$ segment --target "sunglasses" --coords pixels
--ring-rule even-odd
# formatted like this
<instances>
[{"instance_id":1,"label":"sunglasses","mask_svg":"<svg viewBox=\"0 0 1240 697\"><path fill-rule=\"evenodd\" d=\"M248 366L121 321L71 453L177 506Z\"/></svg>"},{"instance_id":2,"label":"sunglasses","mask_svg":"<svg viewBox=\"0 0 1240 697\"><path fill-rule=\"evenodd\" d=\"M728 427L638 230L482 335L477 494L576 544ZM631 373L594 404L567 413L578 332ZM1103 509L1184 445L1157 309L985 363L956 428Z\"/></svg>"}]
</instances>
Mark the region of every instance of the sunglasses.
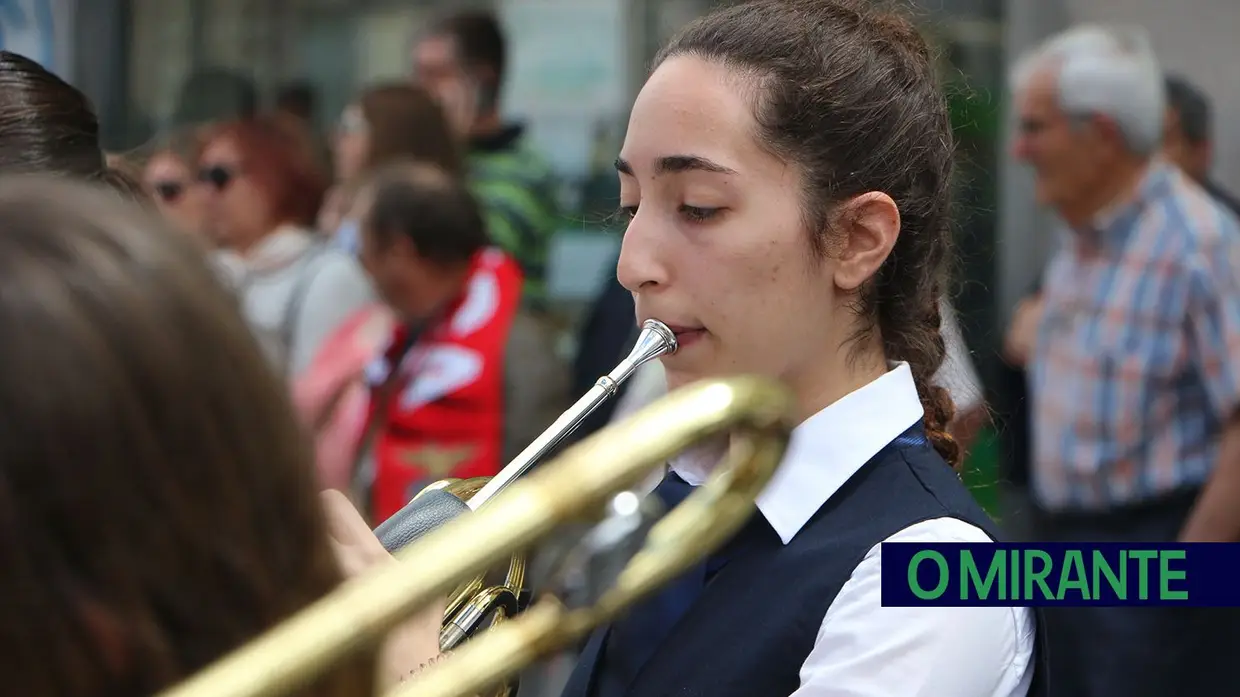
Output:
<instances>
[{"instance_id":1,"label":"sunglasses","mask_svg":"<svg viewBox=\"0 0 1240 697\"><path fill-rule=\"evenodd\" d=\"M222 191L227 188L232 181L236 178L237 174L234 168L222 165L205 166L197 173L197 180L202 183L210 185L217 191Z\"/></svg>"},{"instance_id":2,"label":"sunglasses","mask_svg":"<svg viewBox=\"0 0 1240 697\"><path fill-rule=\"evenodd\" d=\"M156 182L152 184L152 188L157 196L165 202L172 203L181 197L185 190L185 185L182 181L168 180Z\"/></svg>"}]
</instances>

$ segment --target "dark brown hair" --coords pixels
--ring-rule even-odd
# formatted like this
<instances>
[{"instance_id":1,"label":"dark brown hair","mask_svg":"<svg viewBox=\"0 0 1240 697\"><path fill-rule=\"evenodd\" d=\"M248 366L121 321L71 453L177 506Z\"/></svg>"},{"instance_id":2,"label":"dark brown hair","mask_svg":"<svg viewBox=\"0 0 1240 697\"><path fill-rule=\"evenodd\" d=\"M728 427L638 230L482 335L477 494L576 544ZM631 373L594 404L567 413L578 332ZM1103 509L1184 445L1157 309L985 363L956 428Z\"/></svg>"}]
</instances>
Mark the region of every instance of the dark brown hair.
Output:
<instances>
[{"instance_id":1,"label":"dark brown hair","mask_svg":"<svg viewBox=\"0 0 1240 697\"><path fill-rule=\"evenodd\" d=\"M104 156L99 143L99 124L92 106L86 96L34 61L10 51L0 51L0 173L45 173L89 179L98 178L105 169Z\"/></svg>"},{"instance_id":2,"label":"dark brown hair","mask_svg":"<svg viewBox=\"0 0 1240 697\"><path fill-rule=\"evenodd\" d=\"M421 163L397 163L377 172L364 188L371 201L363 226L366 232L382 245L399 236L410 240L419 255L439 264L450 265L468 262L475 254L490 243L480 207L464 182L432 166Z\"/></svg>"},{"instance_id":3,"label":"dark brown hair","mask_svg":"<svg viewBox=\"0 0 1240 697\"><path fill-rule=\"evenodd\" d=\"M454 176L463 176L464 165L462 151L442 109L425 89L406 83L389 83L370 87L363 92L359 100L359 105L370 132L370 147L365 168L376 168L398 160L413 160L427 162Z\"/></svg>"},{"instance_id":4,"label":"dark brown hair","mask_svg":"<svg viewBox=\"0 0 1240 697\"><path fill-rule=\"evenodd\" d=\"M164 232L157 218L98 189L71 180L0 178L0 323L17 329L0 344L0 402L7 405L0 431L0 587L5 617L0 626L0 671L11 694L69 697L136 697L154 694L207 665L335 588L343 577L330 547L311 466L312 456L281 382L269 367L236 306L187 236ZM376 659L368 654L334 668L301 695L356 697L371 694Z\"/></svg>"},{"instance_id":5,"label":"dark brown hair","mask_svg":"<svg viewBox=\"0 0 1240 697\"><path fill-rule=\"evenodd\" d=\"M66 177L101 184L127 199L144 204L153 203L133 178L122 169L109 167L99 141L99 124L91 103L85 95L31 59L9 51L0 51L0 174L42 174Z\"/></svg>"},{"instance_id":6,"label":"dark brown hair","mask_svg":"<svg viewBox=\"0 0 1240 697\"><path fill-rule=\"evenodd\" d=\"M901 217L901 231L889 257L858 298L857 309L864 322L863 333L878 330L887 359L909 362L925 409L925 428L938 452L954 466L960 462L959 448L946 429L954 410L948 391L930 382L945 358L938 299L944 290L950 243L948 228L953 151L953 140L946 103L926 41L908 20L863 0L757 0L715 11L684 28L657 57L655 65L673 56L690 55L727 66L753 79L758 137L773 154L800 167L804 182L804 214L814 254L826 254L835 205L868 191L884 191L896 201Z\"/></svg>"},{"instance_id":7,"label":"dark brown hair","mask_svg":"<svg viewBox=\"0 0 1240 697\"><path fill-rule=\"evenodd\" d=\"M274 223L290 223L304 227L312 227L329 186L329 179L317 152L312 136L301 123L290 117L279 115L265 115L224 123L214 129L204 141L203 150L219 139L231 139L241 153L246 174L269 197Z\"/></svg>"},{"instance_id":8,"label":"dark brown hair","mask_svg":"<svg viewBox=\"0 0 1240 697\"><path fill-rule=\"evenodd\" d=\"M483 105L489 108L497 103L503 85L507 61L506 39L500 21L493 12L482 10L466 10L442 18L434 26L434 33L453 38L458 56L463 67L478 76L487 78L480 86L484 91L482 98Z\"/></svg>"}]
</instances>

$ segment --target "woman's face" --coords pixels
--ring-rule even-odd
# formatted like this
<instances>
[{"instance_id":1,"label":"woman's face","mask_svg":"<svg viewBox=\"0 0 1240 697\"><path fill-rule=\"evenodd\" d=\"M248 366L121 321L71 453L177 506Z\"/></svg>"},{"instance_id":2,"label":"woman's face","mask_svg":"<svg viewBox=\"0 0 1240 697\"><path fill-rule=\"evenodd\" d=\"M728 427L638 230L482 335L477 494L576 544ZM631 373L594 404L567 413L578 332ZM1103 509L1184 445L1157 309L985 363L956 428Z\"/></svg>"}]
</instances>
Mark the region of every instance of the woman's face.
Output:
<instances>
[{"instance_id":1,"label":"woman's face","mask_svg":"<svg viewBox=\"0 0 1240 697\"><path fill-rule=\"evenodd\" d=\"M203 235L205 192L201 187L195 186L195 175L187 164L170 152L160 152L149 160L143 173L143 182L146 188L155 198L160 210L167 218L181 229L195 235Z\"/></svg>"},{"instance_id":2,"label":"woman's face","mask_svg":"<svg viewBox=\"0 0 1240 697\"><path fill-rule=\"evenodd\" d=\"M205 148L199 162L198 185L204 189L206 198L206 229L217 245L243 251L275 228L270 199L247 174L243 155L235 141L224 136L215 140Z\"/></svg>"},{"instance_id":3,"label":"woman's face","mask_svg":"<svg viewBox=\"0 0 1240 697\"><path fill-rule=\"evenodd\" d=\"M638 322L655 317L677 331L681 349L663 361L671 389L705 377L751 373L778 378L800 387L820 378L821 366L850 330L833 278L836 261L812 254L802 212L801 177L797 168L764 151L755 138L757 126L750 108L750 85L729 70L695 58L679 57L666 61L653 73L635 101L620 159L621 205L633 216L624 235L618 267L619 281L634 294Z\"/></svg>"},{"instance_id":4,"label":"woman's face","mask_svg":"<svg viewBox=\"0 0 1240 697\"><path fill-rule=\"evenodd\" d=\"M347 182L358 176L364 168L370 148L370 137L368 125L360 107L352 104L343 112L333 143L333 151L336 173L336 181Z\"/></svg>"}]
</instances>

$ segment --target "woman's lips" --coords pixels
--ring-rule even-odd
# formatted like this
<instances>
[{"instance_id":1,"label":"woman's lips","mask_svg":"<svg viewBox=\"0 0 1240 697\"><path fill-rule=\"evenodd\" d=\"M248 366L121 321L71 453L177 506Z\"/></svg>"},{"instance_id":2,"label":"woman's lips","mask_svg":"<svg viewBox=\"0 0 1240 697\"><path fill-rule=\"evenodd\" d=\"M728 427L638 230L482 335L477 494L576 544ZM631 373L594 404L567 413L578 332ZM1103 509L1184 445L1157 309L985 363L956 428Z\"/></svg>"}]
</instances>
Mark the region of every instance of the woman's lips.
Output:
<instances>
[{"instance_id":1,"label":"woman's lips","mask_svg":"<svg viewBox=\"0 0 1240 697\"><path fill-rule=\"evenodd\" d=\"M706 330L700 328L694 329L676 328L672 330L676 337L679 349L682 349L696 342L705 336Z\"/></svg>"}]
</instances>

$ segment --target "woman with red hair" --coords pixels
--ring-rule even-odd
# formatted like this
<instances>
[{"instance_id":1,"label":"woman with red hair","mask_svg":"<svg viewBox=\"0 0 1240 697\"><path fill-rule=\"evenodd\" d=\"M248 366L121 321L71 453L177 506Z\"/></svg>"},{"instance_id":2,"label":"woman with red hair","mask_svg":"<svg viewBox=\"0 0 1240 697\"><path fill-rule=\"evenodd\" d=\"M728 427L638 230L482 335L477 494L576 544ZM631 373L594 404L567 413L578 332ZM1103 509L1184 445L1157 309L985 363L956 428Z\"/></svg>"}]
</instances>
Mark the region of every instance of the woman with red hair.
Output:
<instances>
[{"instance_id":1,"label":"woman with red hair","mask_svg":"<svg viewBox=\"0 0 1240 697\"><path fill-rule=\"evenodd\" d=\"M311 230L329 180L317 158L309 136L295 124L277 117L261 117L223 124L208 137L200 157L198 179L207 189L206 228L223 251L218 258L225 272L237 286L245 314L274 364L289 378L301 374L326 338L343 320L374 299L369 279L353 256L335 249Z\"/></svg>"}]
</instances>

